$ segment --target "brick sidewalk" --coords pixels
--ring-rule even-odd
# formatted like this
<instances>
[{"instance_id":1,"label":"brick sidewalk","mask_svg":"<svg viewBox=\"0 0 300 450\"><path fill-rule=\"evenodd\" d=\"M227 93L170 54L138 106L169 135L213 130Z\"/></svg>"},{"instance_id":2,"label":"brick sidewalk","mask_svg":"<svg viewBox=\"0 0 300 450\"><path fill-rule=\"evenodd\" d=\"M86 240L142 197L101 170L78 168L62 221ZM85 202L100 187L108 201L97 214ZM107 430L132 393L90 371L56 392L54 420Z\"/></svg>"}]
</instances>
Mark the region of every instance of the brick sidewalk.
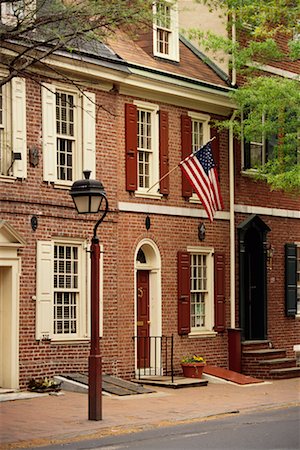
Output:
<instances>
[{"instance_id":1,"label":"brick sidewalk","mask_svg":"<svg viewBox=\"0 0 300 450\"><path fill-rule=\"evenodd\" d=\"M31 399L1 402L0 406L1 430L0 435L1 449L16 448L29 448L35 446L74 440L84 439L92 435L99 436L131 432L151 427L161 426L185 421L200 420L212 416L252 409L269 408L290 405L300 404L300 379L280 380L266 383L241 386L228 383L224 384L209 383L206 387L197 387L178 389L155 388L156 393L122 397L108 396L103 396L103 420L99 422L87 421L88 396L84 394L65 392L58 396L49 395Z\"/></svg>"}]
</instances>

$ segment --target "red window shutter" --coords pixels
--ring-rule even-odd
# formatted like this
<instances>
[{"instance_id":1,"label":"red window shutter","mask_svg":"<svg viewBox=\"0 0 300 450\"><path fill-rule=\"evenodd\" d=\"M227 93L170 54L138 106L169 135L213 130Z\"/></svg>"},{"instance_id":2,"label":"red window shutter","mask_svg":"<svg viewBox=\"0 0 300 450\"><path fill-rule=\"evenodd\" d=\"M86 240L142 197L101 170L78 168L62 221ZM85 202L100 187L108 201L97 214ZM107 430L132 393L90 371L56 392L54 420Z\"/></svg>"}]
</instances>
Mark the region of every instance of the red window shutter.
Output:
<instances>
[{"instance_id":1,"label":"red window shutter","mask_svg":"<svg viewBox=\"0 0 300 450\"><path fill-rule=\"evenodd\" d=\"M178 254L178 335L187 335L190 331L190 257L189 253L180 251Z\"/></svg>"},{"instance_id":2,"label":"red window shutter","mask_svg":"<svg viewBox=\"0 0 300 450\"><path fill-rule=\"evenodd\" d=\"M211 142L211 146L214 159L218 173L218 174L220 178L220 136L218 132L217 128L211 128L210 130L211 138L215 137L215 139Z\"/></svg>"},{"instance_id":3,"label":"red window shutter","mask_svg":"<svg viewBox=\"0 0 300 450\"><path fill-rule=\"evenodd\" d=\"M214 258L214 297L215 305L214 303L215 311L215 323L214 330L218 332L225 332L225 255L222 253L215 253Z\"/></svg>"},{"instance_id":4,"label":"red window shutter","mask_svg":"<svg viewBox=\"0 0 300 450\"><path fill-rule=\"evenodd\" d=\"M137 109L136 105L130 104L125 104L125 136L126 158L126 190L131 191L135 191L137 188L137 151L138 141L137 118Z\"/></svg>"},{"instance_id":5,"label":"red window shutter","mask_svg":"<svg viewBox=\"0 0 300 450\"><path fill-rule=\"evenodd\" d=\"M168 173L169 169L168 142L169 128L168 113L164 111L160 111L159 114L160 121L159 130L159 134L160 168L160 178L161 178ZM165 195L169 195L169 175L160 181L160 193Z\"/></svg>"},{"instance_id":6,"label":"red window shutter","mask_svg":"<svg viewBox=\"0 0 300 450\"><path fill-rule=\"evenodd\" d=\"M182 160L192 153L192 122L190 117L186 115L181 115L181 149L182 151L181 156ZM188 198L192 196L192 187L186 177L182 173L182 197Z\"/></svg>"}]
</instances>

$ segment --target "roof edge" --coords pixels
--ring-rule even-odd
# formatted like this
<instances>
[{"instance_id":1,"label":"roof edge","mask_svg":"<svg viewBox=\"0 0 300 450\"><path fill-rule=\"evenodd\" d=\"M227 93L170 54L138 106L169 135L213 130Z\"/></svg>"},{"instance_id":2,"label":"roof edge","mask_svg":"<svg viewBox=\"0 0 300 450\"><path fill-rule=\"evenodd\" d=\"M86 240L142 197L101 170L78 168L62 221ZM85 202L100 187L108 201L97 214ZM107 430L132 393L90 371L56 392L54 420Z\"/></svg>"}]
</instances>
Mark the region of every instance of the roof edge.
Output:
<instances>
[{"instance_id":1,"label":"roof edge","mask_svg":"<svg viewBox=\"0 0 300 450\"><path fill-rule=\"evenodd\" d=\"M180 34L179 38L182 43L190 50L209 67L229 86L232 87L232 84L230 79L228 75L218 66L209 58L203 53L199 50L188 40L181 34Z\"/></svg>"}]
</instances>

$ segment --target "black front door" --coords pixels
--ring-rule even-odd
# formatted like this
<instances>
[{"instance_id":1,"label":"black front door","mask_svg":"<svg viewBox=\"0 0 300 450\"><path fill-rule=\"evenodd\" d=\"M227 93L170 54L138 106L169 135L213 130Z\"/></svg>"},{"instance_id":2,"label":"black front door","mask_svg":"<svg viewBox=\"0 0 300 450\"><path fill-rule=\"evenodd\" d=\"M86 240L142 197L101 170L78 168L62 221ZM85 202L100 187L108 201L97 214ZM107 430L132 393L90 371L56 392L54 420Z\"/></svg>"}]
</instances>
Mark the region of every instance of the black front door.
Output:
<instances>
[{"instance_id":1,"label":"black front door","mask_svg":"<svg viewBox=\"0 0 300 450\"><path fill-rule=\"evenodd\" d=\"M245 340L260 340L265 338L265 331L264 327L265 321L265 308L264 289L263 244L260 236L257 230L251 229L246 233L245 240L245 282L244 286L245 292Z\"/></svg>"},{"instance_id":2,"label":"black front door","mask_svg":"<svg viewBox=\"0 0 300 450\"><path fill-rule=\"evenodd\" d=\"M263 340L267 338L267 277L266 254L266 243L267 233L271 229L256 215L251 216L238 226L239 236L239 280L240 302L240 326L242 330L242 338L245 340Z\"/></svg>"}]
</instances>

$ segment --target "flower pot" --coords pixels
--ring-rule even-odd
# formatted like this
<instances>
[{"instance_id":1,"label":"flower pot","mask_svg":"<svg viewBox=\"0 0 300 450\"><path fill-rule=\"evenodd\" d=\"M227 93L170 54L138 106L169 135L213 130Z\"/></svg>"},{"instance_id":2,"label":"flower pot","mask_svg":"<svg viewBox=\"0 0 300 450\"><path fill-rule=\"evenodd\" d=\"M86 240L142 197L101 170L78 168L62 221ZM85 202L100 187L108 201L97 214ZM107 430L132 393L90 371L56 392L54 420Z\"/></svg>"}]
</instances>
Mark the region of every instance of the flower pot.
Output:
<instances>
[{"instance_id":1,"label":"flower pot","mask_svg":"<svg viewBox=\"0 0 300 450\"><path fill-rule=\"evenodd\" d=\"M191 378L201 378L205 365L206 365L205 362L201 362L197 363L183 363L181 364L183 372L184 377Z\"/></svg>"}]
</instances>

